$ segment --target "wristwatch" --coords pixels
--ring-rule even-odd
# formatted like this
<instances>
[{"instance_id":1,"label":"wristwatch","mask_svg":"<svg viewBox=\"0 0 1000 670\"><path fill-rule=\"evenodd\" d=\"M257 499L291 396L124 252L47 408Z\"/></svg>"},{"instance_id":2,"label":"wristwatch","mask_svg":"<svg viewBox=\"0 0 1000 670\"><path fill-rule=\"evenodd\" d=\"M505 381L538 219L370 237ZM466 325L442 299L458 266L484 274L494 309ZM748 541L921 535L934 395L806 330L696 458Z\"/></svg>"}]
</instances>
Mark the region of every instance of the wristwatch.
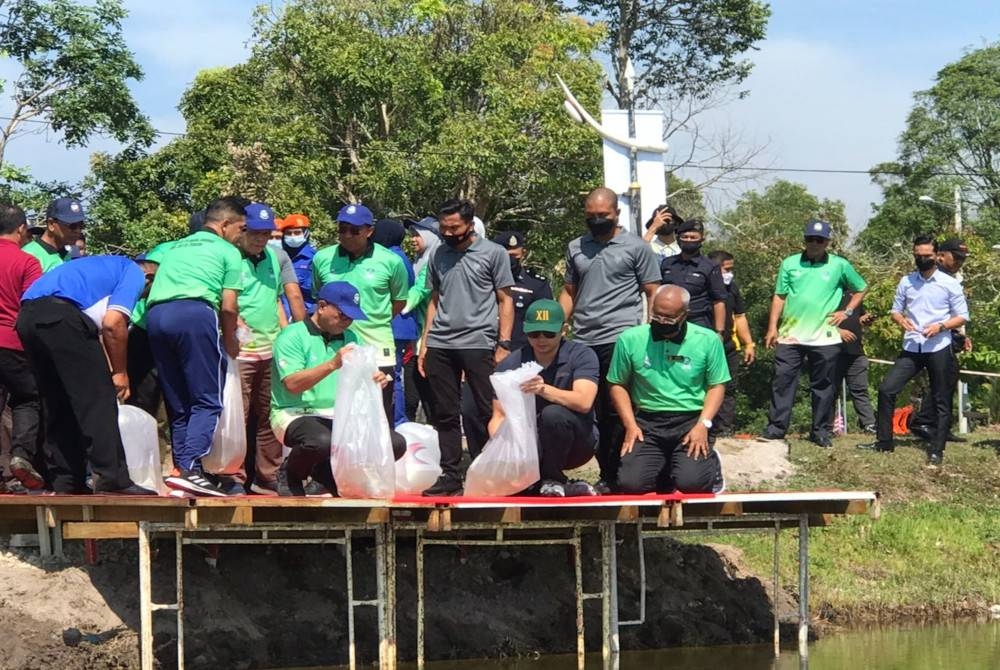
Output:
<instances>
[{"instance_id":1,"label":"wristwatch","mask_svg":"<svg viewBox=\"0 0 1000 670\"><path fill-rule=\"evenodd\" d=\"M712 420L708 419L701 419L701 424L707 429L711 429L713 425L713 424Z\"/></svg>"},{"instance_id":2,"label":"wristwatch","mask_svg":"<svg viewBox=\"0 0 1000 670\"><path fill-rule=\"evenodd\" d=\"M854 312L855 311L851 308L847 308L843 310L846 316L849 317L853 316Z\"/></svg>"},{"instance_id":3,"label":"wristwatch","mask_svg":"<svg viewBox=\"0 0 1000 670\"><path fill-rule=\"evenodd\" d=\"M500 340L497 342L497 346L506 350L510 352L512 344L510 339L506 340Z\"/></svg>"}]
</instances>

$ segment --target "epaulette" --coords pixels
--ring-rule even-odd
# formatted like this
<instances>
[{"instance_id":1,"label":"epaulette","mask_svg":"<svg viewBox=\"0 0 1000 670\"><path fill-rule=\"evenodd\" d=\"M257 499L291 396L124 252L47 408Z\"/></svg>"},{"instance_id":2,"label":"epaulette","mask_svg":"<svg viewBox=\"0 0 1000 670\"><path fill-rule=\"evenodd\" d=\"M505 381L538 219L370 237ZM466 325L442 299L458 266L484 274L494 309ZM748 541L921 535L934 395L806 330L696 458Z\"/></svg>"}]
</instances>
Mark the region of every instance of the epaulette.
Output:
<instances>
[{"instance_id":1,"label":"epaulette","mask_svg":"<svg viewBox=\"0 0 1000 670\"><path fill-rule=\"evenodd\" d=\"M549 280L538 271L530 267L524 267L524 273L533 278L545 282Z\"/></svg>"}]
</instances>

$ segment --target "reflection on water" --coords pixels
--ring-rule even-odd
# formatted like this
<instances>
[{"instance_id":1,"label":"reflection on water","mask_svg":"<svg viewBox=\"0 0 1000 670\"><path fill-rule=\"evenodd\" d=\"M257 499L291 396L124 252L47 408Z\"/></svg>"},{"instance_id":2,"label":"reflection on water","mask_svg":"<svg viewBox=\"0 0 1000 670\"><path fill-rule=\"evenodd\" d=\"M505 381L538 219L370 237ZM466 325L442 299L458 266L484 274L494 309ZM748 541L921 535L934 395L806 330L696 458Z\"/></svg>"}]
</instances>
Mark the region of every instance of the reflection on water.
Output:
<instances>
[{"instance_id":1,"label":"reflection on water","mask_svg":"<svg viewBox=\"0 0 1000 670\"><path fill-rule=\"evenodd\" d=\"M657 651L624 653L619 664L620 670L793 670L802 669L821 670L1000 670L1000 621L986 624L955 624L903 629L874 629L826 637L810 646L808 660L802 660L794 650L783 650L780 657L775 660L771 647L766 645L699 648L679 648ZM457 662L427 663L427 670L577 670L576 657L572 655L542 657L538 659L516 659L501 661L474 660ZM601 657L588 654L587 668L601 668ZM401 670L411 670L416 665L400 664Z\"/></svg>"}]
</instances>

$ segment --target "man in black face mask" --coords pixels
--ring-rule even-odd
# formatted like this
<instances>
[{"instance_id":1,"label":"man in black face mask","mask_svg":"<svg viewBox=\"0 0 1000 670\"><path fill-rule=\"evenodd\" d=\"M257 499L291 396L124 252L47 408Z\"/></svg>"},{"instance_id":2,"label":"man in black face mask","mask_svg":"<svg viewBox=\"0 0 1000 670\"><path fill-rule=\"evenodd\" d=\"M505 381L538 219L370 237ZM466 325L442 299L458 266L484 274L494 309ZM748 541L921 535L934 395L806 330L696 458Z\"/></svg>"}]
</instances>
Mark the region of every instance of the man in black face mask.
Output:
<instances>
[{"instance_id":1,"label":"man in black face mask","mask_svg":"<svg viewBox=\"0 0 1000 670\"><path fill-rule=\"evenodd\" d=\"M858 448L882 452L894 451L892 421L896 398L910 380L924 368L928 370L936 413L928 451L928 465L938 466L942 463L945 444L950 428L951 414L949 399L953 355L951 351L952 329L960 328L968 322L969 312L961 284L954 278L939 270L936 265L937 243L929 236L919 236L914 240L913 252L916 271L903 277L897 287L891 314L892 318L904 331L902 352L884 378L878 393L877 438L875 443L859 444Z\"/></svg>"},{"instance_id":2,"label":"man in black face mask","mask_svg":"<svg viewBox=\"0 0 1000 670\"><path fill-rule=\"evenodd\" d=\"M519 231L506 230L494 235L493 242L507 249L512 274L515 284L511 287L515 307L514 324L511 335L512 351L517 351L528 343L523 330L524 317L528 307L532 302L542 299L553 299L552 289L548 279L531 268L523 264L527 251L525 247L525 234Z\"/></svg>"},{"instance_id":3,"label":"man in black face mask","mask_svg":"<svg viewBox=\"0 0 1000 670\"><path fill-rule=\"evenodd\" d=\"M584 206L588 233L569 242L566 255L565 283L558 300L568 319L572 321L574 339L590 347L597 355L600 365L599 387L595 410L600 437L597 452L601 478L596 487L603 494L616 488L622 425L609 398L606 377L615 343L624 330L640 323L642 319L643 293L649 301L660 283L660 273L655 256L646 241L618 226L619 209L616 192L603 187L593 190L587 197Z\"/></svg>"},{"instance_id":4,"label":"man in black face mask","mask_svg":"<svg viewBox=\"0 0 1000 670\"><path fill-rule=\"evenodd\" d=\"M660 264L663 284L673 284L685 288L690 295L690 303L688 321L715 331L721 338L725 338L726 308L727 291L723 279L720 266L701 254L701 249L704 237L703 223L693 218L676 227L681 253L663 259Z\"/></svg>"}]
</instances>

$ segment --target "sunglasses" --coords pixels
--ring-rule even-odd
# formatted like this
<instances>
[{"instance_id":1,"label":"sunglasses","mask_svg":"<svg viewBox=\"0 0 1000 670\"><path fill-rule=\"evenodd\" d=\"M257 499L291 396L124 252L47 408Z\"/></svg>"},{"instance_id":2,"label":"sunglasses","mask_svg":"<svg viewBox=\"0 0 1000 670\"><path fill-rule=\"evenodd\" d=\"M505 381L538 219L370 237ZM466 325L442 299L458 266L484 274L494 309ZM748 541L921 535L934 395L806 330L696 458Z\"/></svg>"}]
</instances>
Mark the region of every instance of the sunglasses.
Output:
<instances>
[{"instance_id":1,"label":"sunglasses","mask_svg":"<svg viewBox=\"0 0 1000 670\"><path fill-rule=\"evenodd\" d=\"M809 236L804 238L806 243L822 244L828 242L828 239L826 238L815 236Z\"/></svg>"},{"instance_id":2,"label":"sunglasses","mask_svg":"<svg viewBox=\"0 0 1000 670\"><path fill-rule=\"evenodd\" d=\"M546 339L553 339L557 337L558 333L542 331L535 332L529 333L526 334L529 339L543 338Z\"/></svg>"}]
</instances>

